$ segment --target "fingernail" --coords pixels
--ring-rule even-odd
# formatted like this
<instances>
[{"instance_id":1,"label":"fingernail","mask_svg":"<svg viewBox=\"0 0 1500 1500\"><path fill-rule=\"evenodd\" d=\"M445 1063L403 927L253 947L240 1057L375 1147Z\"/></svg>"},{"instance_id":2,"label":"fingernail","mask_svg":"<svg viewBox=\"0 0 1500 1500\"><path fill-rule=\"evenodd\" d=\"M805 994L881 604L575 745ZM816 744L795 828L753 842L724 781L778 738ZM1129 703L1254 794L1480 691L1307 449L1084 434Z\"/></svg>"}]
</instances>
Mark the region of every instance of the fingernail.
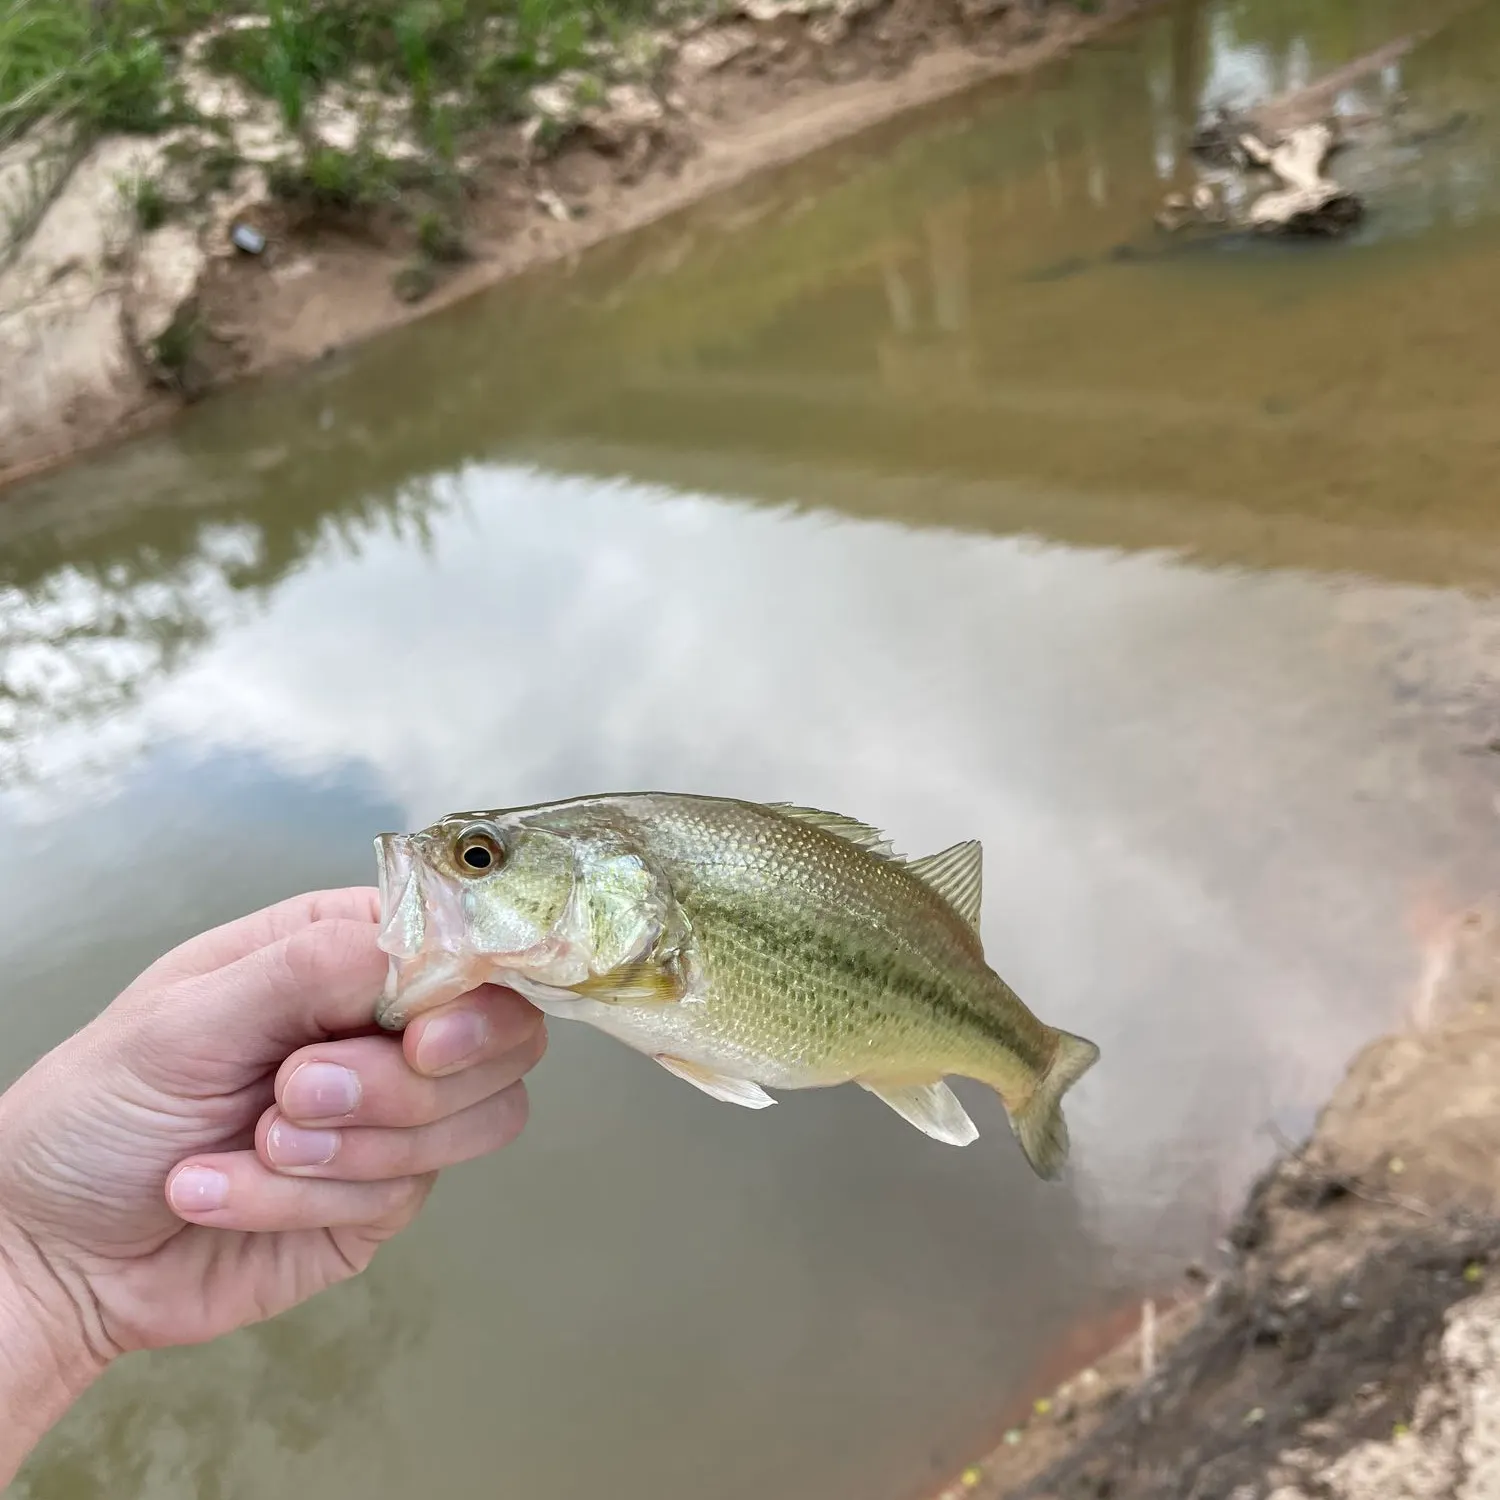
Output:
<instances>
[{"instance_id":1,"label":"fingernail","mask_svg":"<svg viewBox=\"0 0 1500 1500\"><path fill-rule=\"evenodd\" d=\"M171 1205L179 1212L193 1214L209 1212L224 1207L228 1199L229 1181L225 1174L214 1169L194 1166L185 1168L172 1179L168 1190Z\"/></svg>"},{"instance_id":2,"label":"fingernail","mask_svg":"<svg viewBox=\"0 0 1500 1500\"><path fill-rule=\"evenodd\" d=\"M361 1090L359 1079L353 1071L338 1065L319 1062L309 1062L298 1067L288 1080L282 1092L281 1106L285 1112L302 1120L331 1120L344 1118L353 1112L360 1100Z\"/></svg>"},{"instance_id":3,"label":"fingernail","mask_svg":"<svg viewBox=\"0 0 1500 1500\"><path fill-rule=\"evenodd\" d=\"M274 1165L285 1167L298 1167L320 1165L333 1160L340 1143L340 1132L300 1128L278 1119L269 1129L266 1139L266 1153Z\"/></svg>"},{"instance_id":4,"label":"fingernail","mask_svg":"<svg viewBox=\"0 0 1500 1500\"><path fill-rule=\"evenodd\" d=\"M483 1013L474 1009L462 1009L451 1014L435 1018L424 1030L415 1049L415 1064L422 1072L431 1074L452 1069L480 1051L488 1036L488 1022Z\"/></svg>"}]
</instances>

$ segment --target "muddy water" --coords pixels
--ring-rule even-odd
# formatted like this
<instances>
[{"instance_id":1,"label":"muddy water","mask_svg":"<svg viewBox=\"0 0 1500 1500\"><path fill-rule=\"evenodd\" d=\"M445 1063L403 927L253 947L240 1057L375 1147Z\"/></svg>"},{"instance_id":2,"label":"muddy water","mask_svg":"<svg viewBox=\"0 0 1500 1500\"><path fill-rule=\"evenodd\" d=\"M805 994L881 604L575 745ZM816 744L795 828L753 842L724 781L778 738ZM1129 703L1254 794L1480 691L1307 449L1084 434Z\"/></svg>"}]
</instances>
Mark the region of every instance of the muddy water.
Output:
<instances>
[{"instance_id":1,"label":"muddy water","mask_svg":"<svg viewBox=\"0 0 1500 1500\"><path fill-rule=\"evenodd\" d=\"M647 785L823 803L880 823L912 852L973 835L986 843L985 935L996 966L1049 1017L1099 1040L1105 1060L1073 1097L1074 1175L1063 1187L1031 1179L992 1100L965 1089L984 1136L963 1153L931 1143L857 1091L795 1096L761 1115L717 1105L606 1040L558 1025L525 1142L444 1182L425 1221L358 1284L220 1346L127 1362L52 1436L15 1489L24 1497L373 1496L908 1497L979 1448L1034 1372L1211 1246L1276 1129L1297 1133L1356 1045L1409 1013L1443 917L1497 881L1500 400L1496 79L1500 16L1477 7L1344 104L1406 96L1400 131L1347 163L1373 197L1369 224L1348 244L1179 251L1149 229L1200 107L1292 86L1432 16L1414 3L1167 7L1043 76L954 102L282 385L204 405L177 429L10 497L0 511L0 947L6 975L0 1075L18 1071L166 946L207 924L305 887L371 880L370 835L456 808Z\"/></svg>"}]
</instances>

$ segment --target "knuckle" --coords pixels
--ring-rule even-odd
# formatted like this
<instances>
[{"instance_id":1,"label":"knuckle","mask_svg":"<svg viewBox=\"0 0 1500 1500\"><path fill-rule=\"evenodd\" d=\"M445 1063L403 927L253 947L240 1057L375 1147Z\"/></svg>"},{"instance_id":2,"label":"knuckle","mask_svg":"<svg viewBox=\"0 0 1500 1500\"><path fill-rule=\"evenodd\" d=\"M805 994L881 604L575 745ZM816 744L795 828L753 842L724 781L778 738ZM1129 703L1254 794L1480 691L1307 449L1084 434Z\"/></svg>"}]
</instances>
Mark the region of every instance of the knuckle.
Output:
<instances>
[{"instance_id":1,"label":"knuckle","mask_svg":"<svg viewBox=\"0 0 1500 1500\"><path fill-rule=\"evenodd\" d=\"M370 1121L373 1126L407 1130L425 1127L440 1119L444 1113L436 1090L431 1087L427 1080L412 1078L403 1087L393 1090L389 1104L378 1111L378 1117Z\"/></svg>"},{"instance_id":2,"label":"knuckle","mask_svg":"<svg viewBox=\"0 0 1500 1500\"><path fill-rule=\"evenodd\" d=\"M375 1216L383 1216L397 1212L410 1201L412 1178L408 1175L397 1176L393 1175L364 1183L362 1189L366 1202L370 1204Z\"/></svg>"},{"instance_id":3,"label":"knuckle","mask_svg":"<svg viewBox=\"0 0 1500 1500\"><path fill-rule=\"evenodd\" d=\"M523 1042L545 1023L544 1015L513 990L490 986L485 994L483 1003L489 1017L492 1036L504 1047L513 1047Z\"/></svg>"},{"instance_id":4,"label":"knuckle","mask_svg":"<svg viewBox=\"0 0 1500 1500\"><path fill-rule=\"evenodd\" d=\"M388 1212L396 1214L406 1213L415 1214L425 1201L436 1179L436 1172L429 1172L419 1175L412 1175L389 1183Z\"/></svg>"},{"instance_id":5,"label":"knuckle","mask_svg":"<svg viewBox=\"0 0 1500 1500\"><path fill-rule=\"evenodd\" d=\"M292 985L300 987L315 979L322 966L329 941L329 935L324 922L314 922L293 932L286 938L282 951L282 962L287 979Z\"/></svg>"},{"instance_id":6,"label":"knuckle","mask_svg":"<svg viewBox=\"0 0 1500 1500\"><path fill-rule=\"evenodd\" d=\"M441 1080L416 1077L416 1085L407 1097L403 1123L413 1127L430 1125L442 1119L451 1111L446 1107L447 1093L441 1086Z\"/></svg>"},{"instance_id":7,"label":"knuckle","mask_svg":"<svg viewBox=\"0 0 1500 1500\"><path fill-rule=\"evenodd\" d=\"M378 1173L371 1173L383 1180L398 1184L405 1182L419 1169L420 1144L413 1138L414 1132L407 1130L395 1130L387 1133L378 1153Z\"/></svg>"},{"instance_id":8,"label":"knuckle","mask_svg":"<svg viewBox=\"0 0 1500 1500\"><path fill-rule=\"evenodd\" d=\"M496 1096L501 1112L501 1129L506 1141L512 1140L522 1132L529 1121L530 1107L529 1093L524 1082L518 1080Z\"/></svg>"},{"instance_id":9,"label":"knuckle","mask_svg":"<svg viewBox=\"0 0 1500 1500\"><path fill-rule=\"evenodd\" d=\"M373 930L358 922L331 916L318 918L293 932L285 942L283 960L289 979L300 988L316 987L342 971L361 968L367 960L373 937Z\"/></svg>"},{"instance_id":10,"label":"knuckle","mask_svg":"<svg viewBox=\"0 0 1500 1500\"><path fill-rule=\"evenodd\" d=\"M548 1049L550 1037L544 1018L538 1014L537 1023L530 1042L531 1052L530 1066L536 1066L544 1057Z\"/></svg>"},{"instance_id":11,"label":"knuckle","mask_svg":"<svg viewBox=\"0 0 1500 1500\"><path fill-rule=\"evenodd\" d=\"M502 1063L506 1072L524 1074L536 1067L546 1053L548 1042L547 1030L544 1025L529 1029L518 1041L514 1041L494 1058L494 1062Z\"/></svg>"}]
</instances>

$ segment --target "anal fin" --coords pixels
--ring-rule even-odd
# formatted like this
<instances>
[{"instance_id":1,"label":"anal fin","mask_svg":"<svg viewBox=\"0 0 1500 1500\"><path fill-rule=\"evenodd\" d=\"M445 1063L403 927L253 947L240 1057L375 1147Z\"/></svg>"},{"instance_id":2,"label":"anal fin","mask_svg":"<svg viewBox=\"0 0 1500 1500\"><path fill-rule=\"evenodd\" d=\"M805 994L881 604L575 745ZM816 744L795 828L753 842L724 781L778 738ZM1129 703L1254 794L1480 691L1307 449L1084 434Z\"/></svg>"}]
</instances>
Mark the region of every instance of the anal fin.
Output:
<instances>
[{"instance_id":1,"label":"anal fin","mask_svg":"<svg viewBox=\"0 0 1500 1500\"><path fill-rule=\"evenodd\" d=\"M956 1095L948 1085L940 1081L924 1084L901 1085L859 1080L861 1086L881 1100L904 1119L930 1137L949 1144L964 1146L978 1138L978 1131Z\"/></svg>"},{"instance_id":2,"label":"anal fin","mask_svg":"<svg viewBox=\"0 0 1500 1500\"><path fill-rule=\"evenodd\" d=\"M714 1072L697 1064L666 1054L657 1054L654 1059L667 1071L688 1082L715 1099L753 1109L765 1108L778 1102L754 1081L735 1078Z\"/></svg>"}]
</instances>

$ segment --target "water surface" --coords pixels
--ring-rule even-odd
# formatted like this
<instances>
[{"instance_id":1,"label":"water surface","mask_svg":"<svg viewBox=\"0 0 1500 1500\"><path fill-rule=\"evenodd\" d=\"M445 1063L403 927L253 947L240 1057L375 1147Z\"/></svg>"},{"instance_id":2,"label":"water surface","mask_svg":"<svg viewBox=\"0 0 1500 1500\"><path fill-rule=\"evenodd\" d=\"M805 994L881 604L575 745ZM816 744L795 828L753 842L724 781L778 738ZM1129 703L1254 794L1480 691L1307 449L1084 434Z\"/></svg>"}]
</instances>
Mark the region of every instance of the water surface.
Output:
<instances>
[{"instance_id":1,"label":"water surface","mask_svg":"<svg viewBox=\"0 0 1500 1500\"><path fill-rule=\"evenodd\" d=\"M221 1345L124 1363L46 1443L15 1491L42 1497L523 1496L908 1498L980 1447L1061 1338L1166 1283L1211 1246L1277 1130L1299 1132L1355 1047L1407 1014L1436 919L1495 883L1500 565L1496 146L1500 13L1477 7L1344 103L1352 110L1405 95L1413 142L1351 166L1372 198L1369 223L1345 245L1177 250L1149 228L1200 108L1291 86L1403 32L1425 6L1173 4L1038 77L968 95L283 383L207 403L172 430L8 496L0 512L0 902L5 1078L82 1021L168 944L292 890L373 879L370 836L457 808L649 786L826 804L882 825L911 853L975 835L986 845L985 937L994 964L1049 1019L1097 1039L1105 1059L1071 1099L1075 1172L1062 1187L1031 1178L992 1098L962 1088L984 1135L962 1153L927 1140L857 1090L795 1096L758 1115L716 1104L604 1038L558 1025L521 1144L450 1175L422 1223L357 1284Z\"/></svg>"}]
</instances>

